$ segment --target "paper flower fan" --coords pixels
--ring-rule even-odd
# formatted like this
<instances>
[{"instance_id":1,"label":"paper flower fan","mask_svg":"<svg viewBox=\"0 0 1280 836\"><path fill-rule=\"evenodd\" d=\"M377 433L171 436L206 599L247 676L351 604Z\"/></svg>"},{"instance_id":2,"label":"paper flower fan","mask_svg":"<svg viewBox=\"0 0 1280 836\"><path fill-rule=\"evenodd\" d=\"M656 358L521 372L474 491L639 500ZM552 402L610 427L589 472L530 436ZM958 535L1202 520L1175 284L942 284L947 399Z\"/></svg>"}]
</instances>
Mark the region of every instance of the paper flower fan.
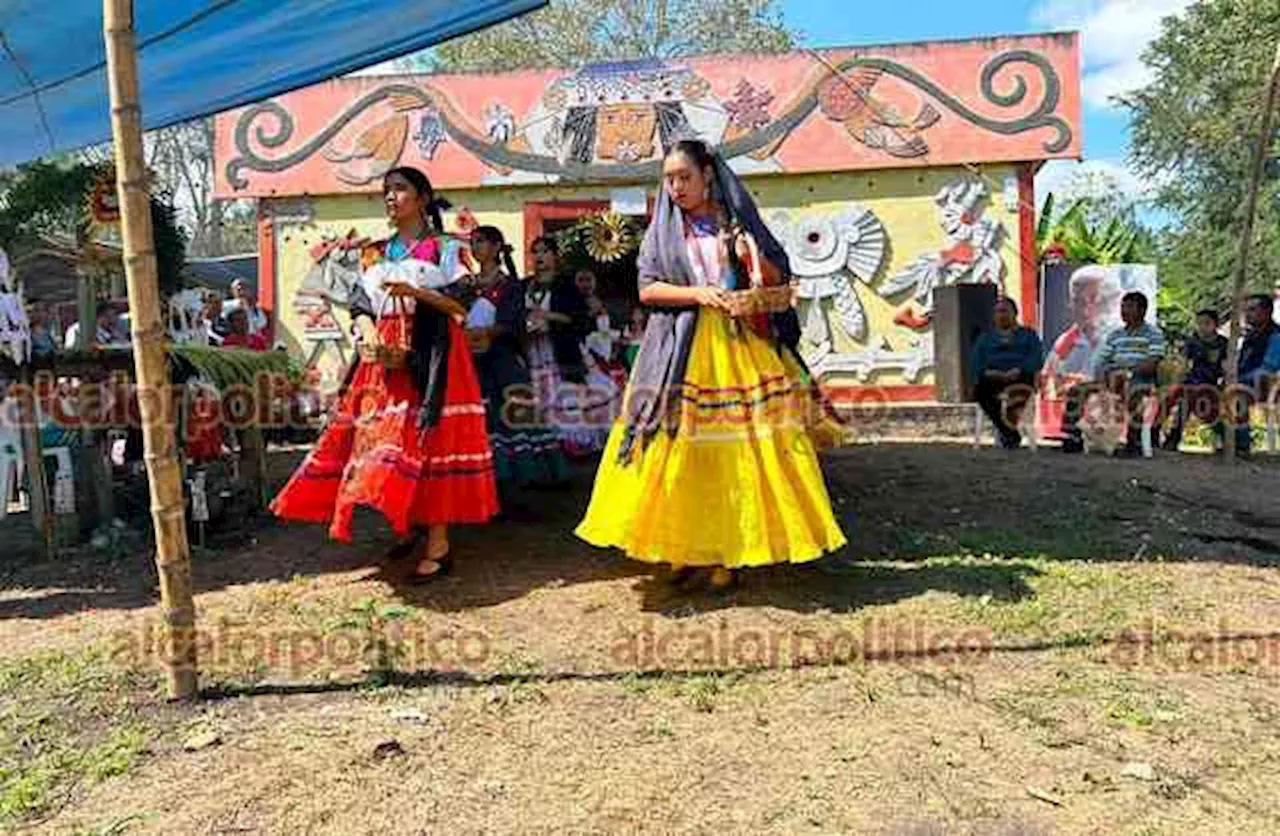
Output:
<instances>
[{"instance_id":1,"label":"paper flower fan","mask_svg":"<svg viewBox=\"0 0 1280 836\"><path fill-rule=\"evenodd\" d=\"M586 247L589 255L594 259L603 263L613 262L625 256L634 247L634 237L626 219L617 213L609 212L589 220L586 238Z\"/></svg>"}]
</instances>

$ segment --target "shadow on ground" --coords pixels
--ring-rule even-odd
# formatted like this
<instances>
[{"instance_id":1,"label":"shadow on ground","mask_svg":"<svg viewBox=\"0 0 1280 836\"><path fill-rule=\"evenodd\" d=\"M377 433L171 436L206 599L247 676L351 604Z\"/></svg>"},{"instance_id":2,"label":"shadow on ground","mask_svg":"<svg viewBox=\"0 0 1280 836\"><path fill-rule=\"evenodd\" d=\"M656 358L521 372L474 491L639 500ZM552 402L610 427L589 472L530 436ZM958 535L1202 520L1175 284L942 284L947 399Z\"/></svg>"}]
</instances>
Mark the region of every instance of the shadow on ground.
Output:
<instances>
[{"instance_id":1,"label":"shadow on ground","mask_svg":"<svg viewBox=\"0 0 1280 836\"><path fill-rule=\"evenodd\" d=\"M616 553L592 549L571 535L588 499L594 466L578 467L571 488L562 492L528 492L516 498L506 522L454 532L454 577L419 589L402 584L410 565L388 566L381 560L393 539L374 514L360 515L355 545L328 542L321 526L280 525L267 517L247 521L248 542L243 547L194 553L196 591L368 568L408 602L447 613L514 600L540 588L634 578L646 611L678 615L739 606L766 606L801 612L850 610L939 590L1014 600L1030 594L1025 578L1036 570L1018 558L1115 561L1213 561L1270 566L1280 563L1280 527L1265 505L1280 491L1280 469L1267 463L1227 467L1207 458L1171 455L1128 463L1045 450L1035 454L937 445L883 445L846 448L828 456L827 471L833 501L852 545L813 565L776 567L743 573L742 585L725 595L684 594L666 584L663 569L627 561ZM150 549L141 545L113 556L79 552L46 563L0 562L0 618L48 619L79 611L147 607L158 599ZM904 566L900 563L961 554L1008 556L1006 563ZM284 482L297 457L275 456L271 469L276 484Z\"/></svg>"}]
</instances>

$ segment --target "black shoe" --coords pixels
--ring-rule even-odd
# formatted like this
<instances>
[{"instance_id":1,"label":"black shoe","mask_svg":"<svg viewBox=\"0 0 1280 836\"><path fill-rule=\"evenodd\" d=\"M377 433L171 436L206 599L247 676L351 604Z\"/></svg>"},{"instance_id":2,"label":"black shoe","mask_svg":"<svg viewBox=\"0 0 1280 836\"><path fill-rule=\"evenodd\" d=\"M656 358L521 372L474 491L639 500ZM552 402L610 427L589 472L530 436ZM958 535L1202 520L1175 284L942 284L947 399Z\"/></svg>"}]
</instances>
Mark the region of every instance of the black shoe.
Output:
<instances>
[{"instance_id":1,"label":"black shoe","mask_svg":"<svg viewBox=\"0 0 1280 836\"><path fill-rule=\"evenodd\" d=\"M389 562L398 562L406 559L414 555L418 546L420 535L415 534L393 545L386 553L384 559Z\"/></svg>"},{"instance_id":2,"label":"black shoe","mask_svg":"<svg viewBox=\"0 0 1280 836\"><path fill-rule=\"evenodd\" d=\"M1020 448L1022 443L1022 438L1019 433L1015 432L1009 434L1000 436L999 442L1001 447L1006 450L1015 450Z\"/></svg>"},{"instance_id":3,"label":"black shoe","mask_svg":"<svg viewBox=\"0 0 1280 836\"><path fill-rule=\"evenodd\" d=\"M1083 439L1070 437L1063 440L1061 447L1062 452L1069 454L1078 454L1083 453L1084 449Z\"/></svg>"},{"instance_id":4,"label":"black shoe","mask_svg":"<svg viewBox=\"0 0 1280 836\"><path fill-rule=\"evenodd\" d=\"M692 586L700 579L696 568L691 566L684 565L679 567L672 567L672 569L666 577L666 582L670 587L683 589Z\"/></svg>"},{"instance_id":5,"label":"black shoe","mask_svg":"<svg viewBox=\"0 0 1280 836\"><path fill-rule=\"evenodd\" d=\"M425 574L416 569L408 575L406 582L412 586L421 586L443 578L449 575L453 567L453 561L451 555L447 553L441 557L432 559L437 565L437 570Z\"/></svg>"}]
</instances>

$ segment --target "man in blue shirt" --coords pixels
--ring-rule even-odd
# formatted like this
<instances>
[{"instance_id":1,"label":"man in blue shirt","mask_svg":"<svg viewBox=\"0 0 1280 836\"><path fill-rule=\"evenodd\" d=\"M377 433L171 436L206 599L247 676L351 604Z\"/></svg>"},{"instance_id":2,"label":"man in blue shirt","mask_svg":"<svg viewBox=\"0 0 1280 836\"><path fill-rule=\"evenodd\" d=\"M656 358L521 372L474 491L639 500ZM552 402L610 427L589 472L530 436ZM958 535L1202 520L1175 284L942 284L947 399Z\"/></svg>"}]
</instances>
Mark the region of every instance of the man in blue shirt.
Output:
<instances>
[{"instance_id":1,"label":"man in blue shirt","mask_svg":"<svg viewBox=\"0 0 1280 836\"><path fill-rule=\"evenodd\" d=\"M999 443L1004 449L1017 449L1022 442L1018 428L1021 416L1034 389L1036 380L1043 363L1043 347L1039 337L1033 330L1018 325L1016 304L1010 298L1000 298L993 309L994 330L981 335L973 347L971 366L975 379L975 399L996 427Z\"/></svg>"},{"instance_id":2,"label":"man in blue shirt","mask_svg":"<svg viewBox=\"0 0 1280 836\"><path fill-rule=\"evenodd\" d=\"M1144 405L1157 384L1158 368L1166 350L1166 341L1159 328L1145 321L1149 302L1140 292L1129 292L1121 300L1122 327L1108 334L1094 362L1094 381L1074 387L1068 393L1064 412L1063 429L1066 436L1063 445L1064 452L1077 453L1084 449L1079 424L1088 396L1098 391L1108 391L1126 397L1129 418L1127 444L1117 455L1133 455L1138 452Z\"/></svg>"},{"instance_id":3,"label":"man in blue shirt","mask_svg":"<svg viewBox=\"0 0 1280 836\"><path fill-rule=\"evenodd\" d=\"M1188 412L1207 425L1214 426L1219 435L1223 432L1220 417L1221 388L1224 378L1224 365L1228 348L1227 339L1218 333L1220 323L1218 313L1211 309L1203 309L1196 314L1196 333L1187 338L1183 347L1183 355L1188 365L1186 374L1168 405L1173 412L1171 428L1163 446L1166 450L1175 451L1179 449Z\"/></svg>"},{"instance_id":4,"label":"man in blue shirt","mask_svg":"<svg viewBox=\"0 0 1280 836\"><path fill-rule=\"evenodd\" d=\"M1246 303L1245 315L1247 331L1241 345L1238 360L1238 383L1248 393L1247 397L1237 397L1235 410L1237 450L1247 455L1251 449L1251 435L1248 416L1249 402L1266 402L1280 370L1280 329L1273 320L1274 304L1272 298L1263 294L1250 296Z\"/></svg>"}]
</instances>

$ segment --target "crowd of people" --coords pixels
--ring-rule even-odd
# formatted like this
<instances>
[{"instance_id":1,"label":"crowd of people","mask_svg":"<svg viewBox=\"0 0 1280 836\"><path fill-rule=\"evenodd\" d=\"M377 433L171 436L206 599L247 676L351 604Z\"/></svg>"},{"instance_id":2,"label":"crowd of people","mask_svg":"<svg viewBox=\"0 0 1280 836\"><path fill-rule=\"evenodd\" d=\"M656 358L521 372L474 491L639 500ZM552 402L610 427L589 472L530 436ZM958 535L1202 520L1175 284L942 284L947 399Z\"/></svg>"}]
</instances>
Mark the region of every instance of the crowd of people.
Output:
<instances>
[{"instance_id":1,"label":"crowd of people","mask_svg":"<svg viewBox=\"0 0 1280 836\"><path fill-rule=\"evenodd\" d=\"M230 284L230 298L223 300L215 290L206 292L200 325L208 345L262 351L268 350L271 346L271 322L265 311L259 306L256 294L244 279L237 278Z\"/></svg>"},{"instance_id":2,"label":"crowd of people","mask_svg":"<svg viewBox=\"0 0 1280 836\"><path fill-rule=\"evenodd\" d=\"M563 485L572 456L603 453L589 507L575 534L592 545L619 548L635 560L671 564L673 581L729 587L742 567L813 560L845 544L819 469L817 446L833 415L796 353L799 329L792 309L745 313L732 292L789 285L788 259L734 173L702 142L677 143L665 158L662 192L638 259L641 304L624 329L614 328L589 271L566 276L554 238L541 238L532 246L532 275L519 278L500 229L482 225L464 242L443 232L440 202L426 176L415 168L396 168L384 176L384 205L396 233L367 250L350 305L359 348L321 438L271 505L283 519L328 524L331 537L350 541L353 508L366 505L380 511L402 538L388 557L413 561L410 582L427 582L447 574L452 566L449 526L494 520L511 488Z\"/></svg>"},{"instance_id":3,"label":"crowd of people","mask_svg":"<svg viewBox=\"0 0 1280 836\"><path fill-rule=\"evenodd\" d=\"M205 291L203 304L197 316L200 341L211 346L225 346L264 351L271 347L271 323L266 313L259 305L255 293L243 279L235 279L230 286L230 298L224 299L216 290ZM125 347L131 342L126 306L114 300L103 300L96 303L94 333L89 342L90 348ZM54 329L54 319L44 305L32 304L29 316L33 355L39 356L53 354L60 348ZM62 331L61 349L68 352L78 350L80 343L80 322L72 322Z\"/></svg>"},{"instance_id":4,"label":"crowd of people","mask_svg":"<svg viewBox=\"0 0 1280 836\"><path fill-rule=\"evenodd\" d=\"M1016 450L1022 441L1019 429L1023 413L1043 381L1068 367L1083 378L1063 391L1062 449L1069 454L1085 450L1082 426L1091 403L1118 404L1125 429L1124 443L1114 452L1119 456L1143 455L1141 436L1144 425L1151 428L1153 441L1171 452L1180 449L1187 420L1192 415L1213 430L1216 449L1223 449L1226 430L1233 429L1237 451L1247 456L1253 450L1249 414L1252 405L1271 402L1274 385L1280 377L1280 327L1276 325L1273 296L1264 294L1249 296L1244 313L1244 335L1238 352L1237 387L1227 392L1225 368L1229 349L1218 312L1207 309L1196 313L1196 332L1185 337L1175 355L1161 329L1147 320L1149 301L1141 292L1125 293L1120 303L1121 326L1101 336L1068 332L1060 338L1048 365L1037 333L1017 323L1017 307L1011 299L998 299L993 314L994 328L977 339L970 362L975 381L975 398L995 426L1000 446ZM1091 338L1100 344L1089 349Z\"/></svg>"}]
</instances>

